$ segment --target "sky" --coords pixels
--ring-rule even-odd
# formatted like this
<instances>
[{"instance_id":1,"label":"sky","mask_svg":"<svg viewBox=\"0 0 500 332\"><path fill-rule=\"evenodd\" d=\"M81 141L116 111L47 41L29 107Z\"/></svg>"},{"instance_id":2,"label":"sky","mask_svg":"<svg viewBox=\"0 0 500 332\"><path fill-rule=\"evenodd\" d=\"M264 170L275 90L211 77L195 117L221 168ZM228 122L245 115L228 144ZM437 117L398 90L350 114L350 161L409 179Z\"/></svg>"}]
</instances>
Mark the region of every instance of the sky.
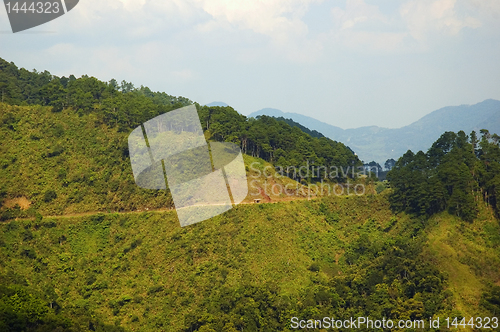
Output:
<instances>
[{"instance_id":1,"label":"sky","mask_svg":"<svg viewBox=\"0 0 500 332\"><path fill-rule=\"evenodd\" d=\"M60 18L29 30L13 34L4 8L0 8L0 57L27 69L47 70L57 76L90 75L106 82L113 78L130 82L173 95L186 97L201 104L222 100L244 115L267 107L303 114L345 129L374 125L391 128L402 127L441 107L477 103L489 98L500 99L500 1L493 0L201 0L81 0L75 8Z\"/></svg>"}]
</instances>

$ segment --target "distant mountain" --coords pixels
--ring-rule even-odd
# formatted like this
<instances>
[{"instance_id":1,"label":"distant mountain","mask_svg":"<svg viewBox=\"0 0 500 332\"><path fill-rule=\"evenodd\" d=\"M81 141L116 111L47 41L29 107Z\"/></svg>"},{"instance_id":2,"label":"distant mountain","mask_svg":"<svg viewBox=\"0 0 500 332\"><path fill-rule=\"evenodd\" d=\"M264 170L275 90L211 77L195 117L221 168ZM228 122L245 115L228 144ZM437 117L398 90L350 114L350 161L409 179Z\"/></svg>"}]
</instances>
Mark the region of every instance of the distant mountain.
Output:
<instances>
[{"instance_id":1,"label":"distant mountain","mask_svg":"<svg viewBox=\"0 0 500 332\"><path fill-rule=\"evenodd\" d=\"M354 129L344 129L328 124L307 116L295 113L286 113L276 109L263 109L248 115L252 117L260 115L289 118L312 130L318 131L327 137L345 144L355 151L361 160L368 162L373 160L383 165L386 160L392 158L397 159L408 150L417 151L421 150L425 151L446 131L452 131L456 132L462 130L468 135L473 130L479 133L479 129L487 129L492 133L500 133L500 101L489 99L473 105L465 105L444 107L429 114L409 125L401 128L391 129L374 126L362 127Z\"/></svg>"},{"instance_id":2,"label":"distant mountain","mask_svg":"<svg viewBox=\"0 0 500 332\"><path fill-rule=\"evenodd\" d=\"M229 106L229 105L223 102L215 101L213 102L212 102L208 104L206 104L206 106L210 106L210 107L214 106L218 106L223 107Z\"/></svg>"}]
</instances>

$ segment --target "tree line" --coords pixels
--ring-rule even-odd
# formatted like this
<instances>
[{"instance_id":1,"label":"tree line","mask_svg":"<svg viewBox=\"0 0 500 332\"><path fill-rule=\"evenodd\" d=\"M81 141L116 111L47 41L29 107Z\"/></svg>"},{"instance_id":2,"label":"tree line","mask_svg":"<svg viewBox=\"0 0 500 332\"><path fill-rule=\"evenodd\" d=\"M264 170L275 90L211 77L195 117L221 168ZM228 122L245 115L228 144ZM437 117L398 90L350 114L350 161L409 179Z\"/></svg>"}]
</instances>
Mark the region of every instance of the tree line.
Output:
<instances>
[{"instance_id":1,"label":"tree line","mask_svg":"<svg viewBox=\"0 0 500 332\"><path fill-rule=\"evenodd\" d=\"M345 145L325 137L314 137L304 132L297 126L292 126L286 122L276 118L263 115L256 118L248 118L240 114L230 107L210 107L204 106L199 108L200 119L207 137L213 140L231 142L241 145L242 152L252 156L261 158L283 168L294 166L302 166L308 163L323 166L328 170L330 166L345 167L352 167L362 165L357 156ZM304 180L313 181L312 173L309 178Z\"/></svg>"},{"instance_id":2,"label":"tree line","mask_svg":"<svg viewBox=\"0 0 500 332\"><path fill-rule=\"evenodd\" d=\"M137 88L131 83L123 81L119 84L114 78L107 83L86 75L77 78L72 75L68 77L58 77L47 72L28 71L0 58L0 90L3 102L13 105L33 105L52 106L52 112L59 112L68 107L81 116L92 113L97 114L105 124L111 127L117 127L119 132L127 132L154 117L177 108L193 104L188 98L171 96L163 92L154 92L143 86ZM292 123L288 120L262 116L255 119L243 116L230 107L208 107L194 103L197 108L203 128L210 140L233 142L240 145L243 152L281 166L304 166L308 161L317 165L344 167L362 165L356 155L345 145L327 138L296 123Z\"/></svg>"},{"instance_id":3,"label":"tree line","mask_svg":"<svg viewBox=\"0 0 500 332\"><path fill-rule=\"evenodd\" d=\"M457 133L451 132L445 132L432 146L426 153L420 151L415 154L410 150L401 157L387 176L393 190L390 199L393 209L419 215L431 215L445 210L467 221L471 221L478 215L478 201L483 200L498 213L500 206L500 136L483 129L480 140L474 130L469 136L462 131Z\"/></svg>"}]
</instances>

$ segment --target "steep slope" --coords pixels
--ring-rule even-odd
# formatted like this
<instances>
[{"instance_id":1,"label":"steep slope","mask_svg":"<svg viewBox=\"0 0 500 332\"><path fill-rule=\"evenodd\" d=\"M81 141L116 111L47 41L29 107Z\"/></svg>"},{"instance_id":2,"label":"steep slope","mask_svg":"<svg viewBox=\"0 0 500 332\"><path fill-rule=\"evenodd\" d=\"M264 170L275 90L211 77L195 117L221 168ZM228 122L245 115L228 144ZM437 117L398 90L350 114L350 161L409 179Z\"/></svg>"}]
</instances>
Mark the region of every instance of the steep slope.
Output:
<instances>
[{"instance_id":1,"label":"steep slope","mask_svg":"<svg viewBox=\"0 0 500 332\"><path fill-rule=\"evenodd\" d=\"M101 211L130 211L173 208L171 193L167 190L149 190L140 188L135 184L128 154L128 131L107 125L99 114L92 113L79 115L69 108L54 113L52 107L32 106L12 106L0 103L0 131L2 138L0 149L0 220L31 216L71 214ZM250 191L245 202L251 202L255 199L270 201L290 199L285 193L271 191L272 186L279 188L296 188L290 190L295 198L307 196L301 186L294 180L287 177L275 177L273 173L264 173L264 168L273 169L271 164L262 159L248 155L244 155ZM215 135L224 135L234 123L224 109L216 108L201 108L200 113L202 120L218 130L206 131L206 136ZM313 139L296 128L297 137ZM259 145L266 142L263 136L259 136ZM233 110L230 115L245 118ZM266 128L264 124L256 123L254 127ZM280 142L275 140L274 144L280 148ZM349 150L345 149L345 153L353 156ZM255 147L248 144L248 150ZM289 147L288 151L293 151L293 147Z\"/></svg>"},{"instance_id":2,"label":"steep slope","mask_svg":"<svg viewBox=\"0 0 500 332\"><path fill-rule=\"evenodd\" d=\"M435 216L429 220L430 226L427 230L428 236L428 245L425 251L426 258L433 261L448 276L449 290L454 294L454 309L462 313L464 317L481 317L484 313L484 308L477 305L485 301L485 296L495 285L500 287L500 228L498 220L491 216L490 211L484 209L478 219L472 224L464 222L446 213ZM500 312L496 311L495 315L500 317Z\"/></svg>"},{"instance_id":3,"label":"steep slope","mask_svg":"<svg viewBox=\"0 0 500 332\"><path fill-rule=\"evenodd\" d=\"M492 317L497 299L488 297L493 284L500 282L500 243L498 222L485 207L478 222L467 224L443 212L426 223L403 215L392 215L385 195L361 197L330 197L309 201L280 202L275 204L243 205L214 218L186 228L179 228L173 212L145 212L138 214L101 214L90 216L17 221L0 224L0 315L5 323L15 318L5 315L14 301L14 292L32 295L15 300L44 304L46 309L37 308L39 316L38 328L66 320L66 330L85 330L98 324L102 331L112 331L112 325L131 331L289 331L292 316L303 319L328 317L345 318L363 316L392 319L423 319L467 316ZM374 330L360 327L360 331Z\"/></svg>"}]
</instances>

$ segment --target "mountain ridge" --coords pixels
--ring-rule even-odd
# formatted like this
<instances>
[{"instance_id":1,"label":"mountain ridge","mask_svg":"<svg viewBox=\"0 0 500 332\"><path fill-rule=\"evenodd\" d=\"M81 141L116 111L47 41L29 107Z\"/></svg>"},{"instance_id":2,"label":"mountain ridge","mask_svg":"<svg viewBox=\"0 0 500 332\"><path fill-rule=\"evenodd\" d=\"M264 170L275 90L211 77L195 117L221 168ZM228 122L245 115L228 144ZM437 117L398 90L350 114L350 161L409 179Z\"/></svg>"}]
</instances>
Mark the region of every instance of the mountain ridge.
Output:
<instances>
[{"instance_id":1,"label":"mountain ridge","mask_svg":"<svg viewBox=\"0 0 500 332\"><path fill-rule=\"evenodd\" d=\"M349 145L357 154L360 158L366 162L374 160L382 164L388 159L397 159L408 150L416 152L420 150L425 151L444 131L452 131L456 132L462 130L468 135L473 129L477 132L482 129L487 129L494 134L500 132L500 101L492 99L487 99L481 102L471 105L447 106L431 112L420 119L406 126L399 128L387 128L376 126L367 126L356 128L345 129L325 123L305 115L281 111L277 109L265 108L250 114L249 117L255 117L259 115L279 116L296 121L311 130L316 130L331 139Z\"/></svg>"},{"instance_id":2,"label":"mountain ridge","mask_svg":"<svg viewBox=\"0 0 500 332\"><path fill-rule=\"evenodd\" d=\"M221 107L225 107L229 106L229 105L223 102L219 101L215 101L207 104L204 105L207 106L212 107L216 106Z\"/></svg>"}]
</instances>

